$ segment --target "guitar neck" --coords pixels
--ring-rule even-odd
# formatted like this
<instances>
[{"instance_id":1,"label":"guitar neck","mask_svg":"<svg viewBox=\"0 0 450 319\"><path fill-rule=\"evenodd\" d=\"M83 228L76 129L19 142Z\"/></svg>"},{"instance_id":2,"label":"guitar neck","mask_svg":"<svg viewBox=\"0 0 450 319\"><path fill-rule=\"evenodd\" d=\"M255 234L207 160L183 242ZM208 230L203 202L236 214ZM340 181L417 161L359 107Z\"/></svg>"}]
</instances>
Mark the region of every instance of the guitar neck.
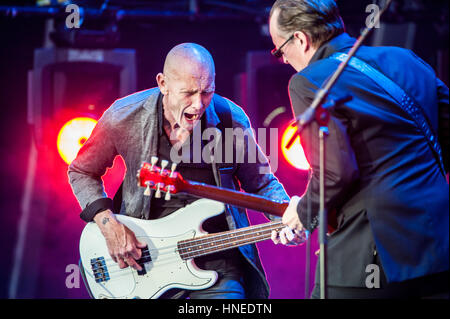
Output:
<instances>
[{"instance_id":1,"label":"guitar neck","mask_svg":"<svg viewBox=\"0 0 450 319\"><path fill-rule=\"evenodd\" d=\"M288 202L281 202L268 199L262 196L240 192L233 190L221 188L201 183L189 181L188 186L183 188L183 192L200 197L211 199L226 203L231 205L249 209L266 213L281 217L288 206Z\"/></svg>"},{"instance_id":2,"label":"guitar neck","mask_svg":"<svg viewBox=\"0 0 450 319\"><path fill-rule=\"evenodd\" d=\"M246 227L230 231L212 234L210 234L203 236L178 242L178 251L182 259L184 260L211 254L214 253L266 240L271 238L272 231L280 231L284 226L281 221L277 221L268 223Z\"/></svg>"}]
</instances>

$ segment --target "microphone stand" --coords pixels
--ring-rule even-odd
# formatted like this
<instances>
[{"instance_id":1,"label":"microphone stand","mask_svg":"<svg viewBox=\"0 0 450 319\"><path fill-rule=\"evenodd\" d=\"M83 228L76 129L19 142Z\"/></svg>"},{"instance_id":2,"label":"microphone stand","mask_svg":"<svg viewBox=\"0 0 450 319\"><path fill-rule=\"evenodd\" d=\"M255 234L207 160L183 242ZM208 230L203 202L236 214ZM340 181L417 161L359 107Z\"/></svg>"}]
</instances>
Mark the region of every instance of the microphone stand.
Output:
<instances>
[{"instance_id":1,"label":"microphone stand","mask_svg":"<svg viewBox=\"0 0 450 319\"><path fill-rule=\"evenodd\" d=\"M297 126L297 133L293 135L285 147L290 148L297 137L309 124L315 120L319 125L319 198L319 240L320 252L319 259L320 281L320 299L327 299L327 230L328 224L327 215L328 217L325 201L325 196L326 192L325 185L325 154L326 156L325 142L326 136L329 134L328 125L330 115L328 110L348 101L352 99L351 95L325 103L331 89L341 75L350 60L362 44L373 28L366 25L366 27L348 53L346 59L340 63L337 69L326 83L324 87L318 90L313 101L306 111L296 117L294 121ZM381 16L389 6L392 0L387 0L386 4L382 10L375 17L373 25L377 25Z\"/></svg>"}]
</instances>

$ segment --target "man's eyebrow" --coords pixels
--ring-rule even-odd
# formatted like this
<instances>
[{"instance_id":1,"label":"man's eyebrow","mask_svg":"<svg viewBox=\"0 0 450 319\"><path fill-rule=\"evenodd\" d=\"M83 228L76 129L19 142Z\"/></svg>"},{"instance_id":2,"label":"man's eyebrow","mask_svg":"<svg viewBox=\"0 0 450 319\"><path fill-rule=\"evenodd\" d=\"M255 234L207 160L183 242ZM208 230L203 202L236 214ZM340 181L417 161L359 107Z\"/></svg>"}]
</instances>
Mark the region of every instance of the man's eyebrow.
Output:
<instances>
[{"instance_id":1,"label":"man's eyebrow","mask_svg":"<svg viewBox=\"0 0 450 319\"><path fill-rule=\"evenodd\" d=\"M198 91L198 89L190 89L183 88L179 90L181 91L179 92L186 93L197 93ZM202 92L207 93L214 92L215 90L215 86L212 86L207 88L203 90L202 91Z\"/></svg>"},{"instance_id":2,"label":"man's eyebrow","mask_svg":"<svg viewBox=\"0 0 450 319\"><path fill-rule=\"evenodd\" d=\"M187 89L184 88L180 89L180 92L187 93L195 93L199 90L195 89Z\"/></svg>"}]
</instances>

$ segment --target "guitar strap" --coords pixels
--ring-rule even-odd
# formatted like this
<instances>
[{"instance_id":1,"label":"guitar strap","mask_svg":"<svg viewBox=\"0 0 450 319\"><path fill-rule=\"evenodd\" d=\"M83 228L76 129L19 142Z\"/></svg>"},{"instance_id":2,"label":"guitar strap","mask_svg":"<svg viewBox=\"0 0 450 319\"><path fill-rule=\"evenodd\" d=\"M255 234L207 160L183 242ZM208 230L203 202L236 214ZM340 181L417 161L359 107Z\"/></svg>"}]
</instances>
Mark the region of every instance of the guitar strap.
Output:
<instances>
[{"instance_id":1,"label":"guitar strap","mask_svg":"<svg viewBox=\"0 0 450 319\"><path fill-rule=\"evenodd\" d=\"M122 196L123 184L123 180L120 186L116 192L113 198L113 211L115 214L119 214L121 209L122 201Z\"/></svg>"},{"instance_id":2,"label":"guitar strap","mask_svg":"<svg viewBox=\"0 0 450 319\"><path fill-rule=\"evenodd\" d=\"M412 118L416 125L422 133L432 151L443 176L446 176L441 148L437 136L429 122L427 117L424 113L423 108L396 83L382 73L363 61L353 56L350 60L348 65L356 69L371 79L387 92L398 104L402 109L405 112ZM341 62L347 59L348 55L344 53L337 52L328 57L337 60Z\"/></svg>"},{"instance_id":3,"label":"guitar strap","mask_svg":"<svg viewBox=\"0 0 450 319\"><path fill-rule=\"evenodd\" d=\"M215 94L214 107L217 114L220 120L220 122L217 127L221 131L222 141L222 156L224 159L225 155L226 148L225 132L226 128L233 129L232 120L232 111L230 105L225 98ZM213 163L213 171L218 172L220 175L231 174L236 170L235 161L232 163ZM216 176L218 186L222 188L221 181L223 176Z\"/></svg>"},{"instance_id":4,"label":"guitar strap","mask_svg":"<svg viewBox=\"0 0 450 319\"><path fill-rule=\"evenodd\" d=\"M228 102L227 103L226 99L218 95L215 95L214 106L215 110L219 117L220 121L219 125L218 123L218 127L224 135L225 132L225 128L232 128L232 122L231 109Z\"/></svg>"}]
</instances>

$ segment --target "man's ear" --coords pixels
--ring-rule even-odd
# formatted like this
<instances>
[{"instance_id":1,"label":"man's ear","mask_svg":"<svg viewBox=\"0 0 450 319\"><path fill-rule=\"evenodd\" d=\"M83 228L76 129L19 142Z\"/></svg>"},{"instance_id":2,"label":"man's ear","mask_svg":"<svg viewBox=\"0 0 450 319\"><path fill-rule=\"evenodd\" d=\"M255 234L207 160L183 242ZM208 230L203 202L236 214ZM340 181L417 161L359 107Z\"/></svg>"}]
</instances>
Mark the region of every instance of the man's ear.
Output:
<instances>
[{"instance_id":1,"label":"man's ear","mask_svg":"<svg viewBox=\"0 0 450 319\"><path fill-rule=\"evenodd\" d=\"M167 85L165 77L163 73L158 73L156 77L156 79L158 86L160 90L163 95L166 95L168 90L167 89Z\"/></svg>"},{"instance_id":2,"label":"man's ear","mask_svg":"<svg viewBox=\"0 0 450 319\"><path fill-rule=\"evenodd\" d=\"M295 32L294 33L294 39L297 40L301 47L301 50L305 53L309 51L312 47L311 39L310 38L307 34L302 31L297 31Z\"/></svg>"}]
</instances>

